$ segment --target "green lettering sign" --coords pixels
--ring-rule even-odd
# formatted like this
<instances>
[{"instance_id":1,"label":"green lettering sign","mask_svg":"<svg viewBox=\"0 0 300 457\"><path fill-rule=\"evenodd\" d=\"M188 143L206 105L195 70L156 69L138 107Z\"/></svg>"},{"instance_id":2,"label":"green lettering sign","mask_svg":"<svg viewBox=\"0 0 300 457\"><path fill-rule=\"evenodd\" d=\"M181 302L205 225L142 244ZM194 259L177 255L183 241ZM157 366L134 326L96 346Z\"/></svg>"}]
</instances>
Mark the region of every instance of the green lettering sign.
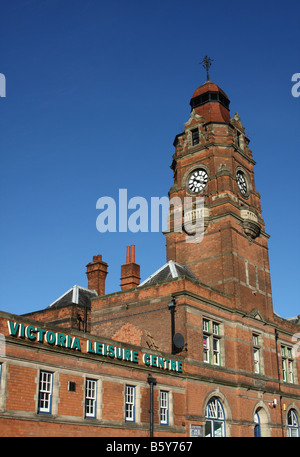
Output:
<instances>
[{"instance_id":1,"label":"green lettering sign","mask_svg":"<svg viewBox=\"0 0 300 457\"><path fill-rule=\"evenodd\" d=\"M19 329L19 323L15 322L14 324L12 321L8 321L9 334L13 336L17 336L18 331Z\"/></svg>"},{"instance_id":2,"label":"green lettering sign","mask_svg":"<svg viewBox=\"0 0 300 457\"><path fill-rule=\"evenodd\" d=\"M65 347L66 340L66 336L65 335L61 333L57 333L56 338L56 345L58 346Z\"/></svg>"},{"instance_id":3,"label":"green lettering sign","mask_svg":"<svg viewBox=\"0 0 300 457\"><path fill-rule=\"evenodd\" d=\"M74 337L71 348L74 349L81 351L80 341L79 341L78 337Z\"/></svg>"},{"instance_id":4,"label":"green lettering sign","mask_svg":"<svg viewBox=\"0 0 300 457\"><path fill-rule=\"evenodd\" d=\"M40 328L36 328L32 325L26 326L22 323L7 321L9 334L16 337L25 338L31 341L36 341L40 343L45 343L59 347L81 351L80 338L53 331ZM128 362L139 363L138 359L139 353L136 351L110 345L103 343L86 340L86 353L95 354L102 356L107 356ZM170 371L174 371L182 373L182 362L173 360L152 354L145 353L142 358L144 365L162 369Z\"/></svg>"},{"instance_id":5,"label":"green lettering sign","mask_svg":"<svg viewBox=\"0 0 300 457\"><path fill-rule=\"evenodd\" d=\"M37 333L37 337L38 337L37 341L43 343L44 335L46 332L46 330L44 329L38 328L36 329Z\"/></svg>"},{"instance_id":6,"label":"green lettering sign","mask_svg":"<svg viewBox=\"0 0 300 457\"><path fill-rule=\"evenodd\" d=\"M36 339L36 335L32 332L35 332L35 327L31 326L27 326L26 329L26 337L31 340L35 340Z\"/></svg>"},{"instance_id":7,"label":"green lettering sign","mask_svg":"<svg viewBox=\"0 0 300 457\"><path fill-rule=\"evenodd\" d=\"M138 363L138 352L136 351L132 351L132 362Z\"/></svg>"},{"instance_id":8,"label":"green lettering sign","mask_svg":"<svg viewBox=\"0 0 300 457\"><path fill-rule=\"evenodd\" d=\"M47 343L52 345L53 344L55 343L56 337L54 332L52 331L47 331L46 334L46 339Z\"/></svg>"},{"instance_id":9,"label":"green lettering sign","mask_svg":"<svg viewBox=\"0 0 300 457\"><path fill-rule=\"evenodd\" d=\"M102 344L97 342L95 344L95 350L96 354L101 355L102 355Z\"/></svg>"},{"instance_id":10,"label":"green lettering sign","mask_svg":"<svg viewBox=\"0 0 300 457\"><path fill-rule=\"evenodd\" d=\"M87 352L90 353L95 353L94 349L92 347L92 342L89 340L87 340Z\"/></svg>"},{"instance_id":11,"label":"green lettering sign","mask_svg":"<svg viewBox=\"0 0 300 457\"><path fill-rule=\"evenodd\" d=\"M110 345L108 347L108 353L109 357L114 358L115 355L114 350L114 346Z\"/></svg>"}]
</instances>

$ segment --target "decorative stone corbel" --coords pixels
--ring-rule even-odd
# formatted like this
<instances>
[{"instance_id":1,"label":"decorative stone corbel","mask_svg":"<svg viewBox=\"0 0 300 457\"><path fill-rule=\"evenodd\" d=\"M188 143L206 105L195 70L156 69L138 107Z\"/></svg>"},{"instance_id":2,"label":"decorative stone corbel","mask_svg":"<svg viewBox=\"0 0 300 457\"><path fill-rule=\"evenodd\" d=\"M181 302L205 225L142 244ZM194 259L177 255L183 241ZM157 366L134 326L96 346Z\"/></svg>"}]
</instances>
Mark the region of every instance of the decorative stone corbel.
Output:
<instances>
[{"instance_id":1,"label":"decorative stone corbel","mask_svg":"<svg viewBox=\"0 0 300 457\"><path fill-rule=\"evenodd\" d=\"M259 222L258 224L258 219L255 213L247 209L241 209L240 211L240 215L243 220L243 223L244 233L252 240L258 237L260 233L261 229Z\"/></svg>"}]
</instances>

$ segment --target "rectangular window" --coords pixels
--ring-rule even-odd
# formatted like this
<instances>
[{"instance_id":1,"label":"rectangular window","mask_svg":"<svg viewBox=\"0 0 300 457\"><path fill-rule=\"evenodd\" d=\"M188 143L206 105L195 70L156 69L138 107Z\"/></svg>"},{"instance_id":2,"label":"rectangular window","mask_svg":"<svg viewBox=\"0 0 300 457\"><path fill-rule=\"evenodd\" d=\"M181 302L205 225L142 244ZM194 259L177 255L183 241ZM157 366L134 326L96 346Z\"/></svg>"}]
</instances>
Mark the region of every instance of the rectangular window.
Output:
<instances>
[{"instance_id":1,"label":"rectangular window","mask_svg":"<svg viewBox=\"0 0 300 457\"><path fill-rule=\"evenodd\" d=\"M85 400L85 417L88 418L96 418L96 411L97 389L97 381L92 379L86 379Z\"/></svg>"},{"instance_id":2,"label":"rectangular window","mask_svg":"<svg viewBox=\"0 0 300 457\"><path fill-rule=\"evenodd\" d=\"M219 337L220 333L220 324L216 322L207 319L203 319L202 327L203 329L203 361L207 363L211 363L215 365L221 365L220 346L221 348L221 338Z\"/></svg>"},{"instance_id":3,"label":"rectangular window","mask_svg":"<svg viewBox=\"0 0 300 457\"><path fill-rule=\"evenodd\" d=\"M198 128L193 130L192 131L192 145L196 145L199 144L199 132Z\"/></svg>"},{"instance_id":4,"label":"rectangular window","mask_svg":"<svg viewBox=\"0 0 300 457\"><path fill-rule=\"evenodd\" d=\"M285 346L281 346L282 367L282 371L283 381L285 382L294 383L294 378L293 357L293 353L291 348Z\"/></svg>"},{"instance_id":5,"label":"rectangular window","mask_svg":"<svg viewBox=\"0 0 300 457\"><path fill-rule=\"evenodd\" d=\"M219 335L219 324L214 322L213 323L213 334L215 335Z\"/></svg>"},{"instance_id":6,"label":"rectangular window","mask_svg":"<svg viewBox=\"0 0 300 457\"><path fill-rule=\"evenodd\" d=\"M203 331L208 332L209 332L209 321L207 319L203 319Z\"/></svg>"},{"instance_id":7,"label":"rectangular window","mask_svg":"<svg viewBox=\"0 0 300 457\"><path fill-rule=\"evenodd\" d=\"M207 335L203 335L203 361L207 363L210 363L209 350L209 337Z\"/></svg>"},{"instance_id":8,"label":"rectangular window","mask_svg":"<svg viewBox=\"0 0 300 457\"><path fill-rule=\"evenodd\" d=\"M290 383L294 383L293 366L293 362L292 360L288 360L288 382Z\"/></svg>"},{"instance_id":9,"label":"rectangular window","mask_svg":"<svg viewBox=\"0 0 300 457\"><path fill-rule=\"evenodd\" d=\"M41 413L46 413L51 414L52 400L53 378L53 373L44 371L40 371L39 389L38 412Z\"/></svg>"},{"instance_id":10,"label":"rectangular window","mask_svg":"<svg viewBox=\"0 0 300 457\"><path fill-rule=\"evenodd\" d=\"M169 421L169 392L165 391L160 391L160 423L163 425L168 425Z\"/></svg>"},{"instance_id":11,"label":"rectangular window","mask_svg":"<svg viewBox=\"0 0 300 457\"><path fill-rule=\"evenodd\" d=\"M255 334L252 334L253 352L254 370L255 373L258 374L260 373L260 354L259 339L259 335Z\"/></svg>"},{"instance_id":12,"label":"rectangular window","mask_svg":"<svg viewBox=\"0 0 300 457\"><path fill-rule=\"evenodd\" d=\"M259 344L258 335L254 334L252 336L252 341L254 346L258 346Z\"/></svg>"},{"instance_id":13,"label":"rectangular window","mask_svg":"<svg viewBox=\"0 0 300 457\"><path fill-rule=\"evenodd\" d=\"M286 363L286 359L282 359L282 367L283 381L287 382L285 381L287 381L287 376Z\"/></svg>"},{"instance_id":14,"label":"rectangular window","mask_svg":"<svg viewBox=\"0 0 300 457\"><path fill-rule=\"evenodd\" d=\"M213 338L213 363L216 365L220 365L220 352L219 348L220 344L219 343L219 339L215 338Z\"/></svg>"},{"instance_id":15,"label":"rectangular window","mask_svg":"<svg viewBox=\"0 0 300 457\"><path fill-rule=\"evenodd\" d=\"M260 372L260 356L259 349L257 348L253 348L254 366L254 372L257 374L261 373Z\"/></svg>"},{"instance_id":16,"label":"rectangular window","mask_svg":"<svg viewBox=\"0 0 300 457\"><path fill-rule=\"evenodd\" d=\"M134 386L126 385L125 394L125 420L127 421L134 422L135 420L135 388Z\"/></svg>"}]
</instances>

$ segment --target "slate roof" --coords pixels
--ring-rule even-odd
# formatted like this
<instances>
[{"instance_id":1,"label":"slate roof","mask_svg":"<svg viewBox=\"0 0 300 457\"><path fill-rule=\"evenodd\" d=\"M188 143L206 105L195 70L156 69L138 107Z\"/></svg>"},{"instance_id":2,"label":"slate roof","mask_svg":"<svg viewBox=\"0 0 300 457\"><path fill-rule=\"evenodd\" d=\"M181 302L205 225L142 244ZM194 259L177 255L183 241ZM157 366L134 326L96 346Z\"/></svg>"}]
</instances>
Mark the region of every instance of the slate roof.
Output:
<instances>
[{"instance_id":1,"label":"slate roof","mask_svg":"<svg viewBox=\"0 0 300 457\"><path fill-rule=\"evenodd\" d=\"M300 326L300 315L294 317L286 318L281 317L279 314L274 311L275 312L273 312L275 316L281 318L279 319L283 319L293 324Z\"/></svg>"},{"instance_id":2,"label":"slate roof","mask_svg":"<svg viewBox=\"0 0 300 457\"><path fill-rule=\"evenodd\" d=\"M178 264L178 263L171 260L164 265L139 285L138 287L159 283L171 279L175 279L183 276L194 280L198 281L198 279L186 266Z\"/></svg>"},{"instance_id":3,"label":"slate roof","mask_svg":"<svg viewBox=\"0 0 300 457\"><path fill-rule=\"evenodd\" d=\"M47 309L54 307L61 307L72 304L78 304L78 305L90 307L91 302L91 298L97 296L97 292L95 290L91 290L75 285L60 297L47 307Z\"/></svg>"}]
</instances>

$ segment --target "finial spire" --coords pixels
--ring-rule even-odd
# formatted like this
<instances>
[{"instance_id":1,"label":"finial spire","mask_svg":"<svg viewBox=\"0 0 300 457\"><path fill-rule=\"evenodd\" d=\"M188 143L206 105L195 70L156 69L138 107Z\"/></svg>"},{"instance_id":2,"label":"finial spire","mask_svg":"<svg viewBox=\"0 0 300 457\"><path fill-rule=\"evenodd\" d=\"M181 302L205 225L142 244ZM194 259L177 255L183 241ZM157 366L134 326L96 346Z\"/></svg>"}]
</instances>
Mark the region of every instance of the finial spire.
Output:
<instances>
[{"instance_id":1,"label":"finial spire","mask_svg":"<svg viewBox=\"0 0 300 457\"><path fill-rule=\"evenodd\" d=\"M213 59L212 59L206 55L202 61L199 63L206 69L207 75L207 81L211 80L209 78L209 69L211 65L211 62L213 62Z\"/></svg>"}]
</instances>

